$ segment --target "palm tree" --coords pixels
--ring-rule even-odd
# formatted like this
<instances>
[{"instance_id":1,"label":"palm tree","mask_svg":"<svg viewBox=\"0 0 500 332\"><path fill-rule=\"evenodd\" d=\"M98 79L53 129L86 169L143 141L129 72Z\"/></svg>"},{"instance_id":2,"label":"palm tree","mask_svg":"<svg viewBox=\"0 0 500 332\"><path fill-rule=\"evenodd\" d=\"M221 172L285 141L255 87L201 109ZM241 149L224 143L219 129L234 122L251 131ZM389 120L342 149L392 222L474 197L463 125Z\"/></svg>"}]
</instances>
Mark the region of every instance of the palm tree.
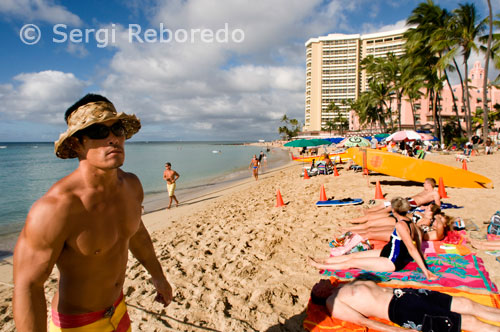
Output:
<instances>
[{"instance_id":1,"label":"palm tree","mask_svg":"<svg viewBox=\"0 0 500 332\"><path fill-rule=\"evenodd\" d=\"M483 80L483 108L484 112L483 117L483 138L485 142L488 135L488 115L489 111L487 94L488 90L488 71L491 48L493 29L493 17L492 12L491 1L487 0L489 11L488 22L489 20L489 31L487 43L487 48L485 58L485 72Z\"/></svg>"},{"instance_id":2,"label":"palm tree","mask_svg":"<svg viewBox=\"0 0 500 332\"><path fill-rule=\"evenodd\" d=\"M457 127L461 136L461 130L460 119L453 90L449 80L447 70L451 70L454 67L449 66L450 59L454 59L451 53L447 56L442 56L449 51L452 45L449 40L449 33L448 28L451 15L447 10L435 5L432 0L428 0L419 4L412 12L407 21L407 25L416 25L416 27L408 30L405 34L407 40L406 45L406 54L411 58L413 62L420 62L420 66L424 75L431 81L435 82L439 81L436 77L442 77L446 80L452 96L455 112L458 120ZM428 96L435 96L432 100L435 130L436 137L438 130L441 134L441 124L440 113L436 108L438 99L436 99L441 93L442 86L428 82L431 87L437 89L436 93L428 91ZM461 74L457 65L457 71L461 81Z\"/></svg>"},{"instance_id":3,"label":"palm tree","mask_svg":"<svg viewBox=\"0 0 500 332\"><path fill-rule=\"evenodd\" d=\"M391 94L393 93L392 85L388 72L392 69L385 58L376 58L371 55L361 61L362 68L365 69L370 78L368 80L368 86L369 84L368 92L365 97L371 101L369 103L365 101L365 106L369 104L375 105L379 113L378 117L380 125L384 125L384 131L388 131L384 119L388 117L392 127L394 127L392 114L390 106Z\"/></svg>"},{"instance_id":4,"label":"palm tree","mask_svg":"<svg viewBox=\"0 0 500 332\"><path fill-rule=\"evenodd\" d=\"M278 133L281 135L284 140L288 140L298 135L300 124L298 120L294 119L288 118L286 114L284 114L280 121L281 122L285 124L285 125L278 128ZM287 128L290 124L291 128Z\"/></svg>"},{"instance_id":5,"label":"palm tree","mask_svg":"<svg viewBox=\"0 0 500 332\"><path fill-rule=\"evenodd\" d=\"M328 105L328 106L325 112L325 113L330 114L331 114L328 121L333 123L334 127L335 129L336 127L336 121L332 121L332 119L331 115L334 115L339 112L340 109L338 105L333 101Z\"/></svg>"},{"instance_id":6,"label":"palm tree","mask_svg":"<svg viewBox=\"0 0 500 332\"><path fill-rule=\"evenodd\" d=\"M485 18L477 23L478 19L476 9L474 4L467 3L465 4L460 4L458 8L453 11L453 16L450 21L449 29L451 32L451 39L457 44L454 47L455 51L460 47L463 58L464 72L465 80L464 85L465 89L464 93L466 97L467 127L467 134L470 138L472 133L471 122L471 116L470 101L468 81L468 60L471 54L472 50L478 52L478 47L475 42L475 40L485 28Z\"/></svg>"},{"instance_id":7,"label":"palm tree","mask_svg":"<svg viewBox=\"0 0 500 332\"><path fill-rule=\"evenodd\" d=\"M370 95L371 93L370 91L366 91L361 93L358 99L351 104L352 108L358 116L360 124L363 127L368 124L370 125L370 131L373 132L373 125L380 121L380 124L386 124L382 122L381 112L378 109L374 100Z\"/></svg>"},{"instance_id":8,"label":"palm tree","mask_svg":"<svg viewBox=\"0 0 500 332\"><path fill-rule=\"evenodd\" d=\"M322 128L322 130L328 130L331 137L331 133L335 128L335 123L333 121L329 120L325 123L326 128Z\"/></svg>"}]
</instances>

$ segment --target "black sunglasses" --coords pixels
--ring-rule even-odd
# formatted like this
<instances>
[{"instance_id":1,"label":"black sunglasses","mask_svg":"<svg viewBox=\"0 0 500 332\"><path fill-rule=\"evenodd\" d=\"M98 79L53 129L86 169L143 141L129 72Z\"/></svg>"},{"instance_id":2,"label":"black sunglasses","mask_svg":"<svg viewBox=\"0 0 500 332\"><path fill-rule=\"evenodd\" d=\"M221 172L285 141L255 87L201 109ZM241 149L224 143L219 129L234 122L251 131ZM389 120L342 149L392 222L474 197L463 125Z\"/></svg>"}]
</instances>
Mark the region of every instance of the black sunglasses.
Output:
<instances>
[{"instance_id":1,"label":"black sunglasses","mask_svg":"<svg viewBox=\"0 0 500 332\"><path fill-rule=\"evenodd\" d=\"M87 136L91 139L104 139L108 137L111 131L116 137L120 137L125 136L126 130L121 121L118 121L112 125L108 126L101 124L94 124L86 128L79 131L80 134Z\"/></svg>"}]
</instances>

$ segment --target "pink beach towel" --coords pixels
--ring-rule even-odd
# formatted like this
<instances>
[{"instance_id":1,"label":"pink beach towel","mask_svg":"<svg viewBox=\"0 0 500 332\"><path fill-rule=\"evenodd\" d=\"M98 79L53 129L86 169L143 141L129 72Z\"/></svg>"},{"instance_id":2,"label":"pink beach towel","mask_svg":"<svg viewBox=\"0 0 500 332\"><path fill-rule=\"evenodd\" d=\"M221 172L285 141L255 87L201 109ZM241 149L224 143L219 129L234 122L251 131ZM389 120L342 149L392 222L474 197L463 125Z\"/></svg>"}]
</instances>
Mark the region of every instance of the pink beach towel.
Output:
<instances>
[{"instance_id":1,"label":"pink beach towel","mask_svg":"<svg viewBox=\"0 0 500 332\"><path fill-rule=\"evenodd\" d=\"M442 286L466 289L483 290L498 293L496 285L490 280L489 275L484 266L482 259L474 254L463 256L456 254L428 254L426 258L430 270L441 278L433 281L427 280L416 263L414 262L409 263L404 269L397 272L376 272L356 269L340 270L322 270L321 273L326 276L334 277L340 280L350 280L356 278L386 282L393 279L397 280L414 282L418 284L425 285Z\"/></svg>"}]
</instances>

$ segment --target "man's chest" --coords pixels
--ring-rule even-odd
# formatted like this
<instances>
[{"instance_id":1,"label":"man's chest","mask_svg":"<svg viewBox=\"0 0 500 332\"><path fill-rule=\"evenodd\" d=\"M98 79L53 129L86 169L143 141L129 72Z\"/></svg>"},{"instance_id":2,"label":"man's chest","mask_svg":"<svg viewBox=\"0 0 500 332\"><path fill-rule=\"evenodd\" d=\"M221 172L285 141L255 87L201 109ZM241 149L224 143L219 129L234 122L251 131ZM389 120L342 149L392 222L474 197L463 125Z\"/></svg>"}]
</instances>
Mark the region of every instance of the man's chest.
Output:
<instances>
[{"instance_id":1,"label":"man's chest","mask_svg":"<svg viewBox=\"0 0 500 332\"><path fill-rule=\"evenodd\" d=\"M141 210L140 203L127 200L113 200L90 205L82 214L76 216L70 221L72 230L70 237L68 239L67 244L82 255L95 255L107 252L116 246L127 245L128 241L138 230L141 220Z\"/></svg>"}]
</instances>

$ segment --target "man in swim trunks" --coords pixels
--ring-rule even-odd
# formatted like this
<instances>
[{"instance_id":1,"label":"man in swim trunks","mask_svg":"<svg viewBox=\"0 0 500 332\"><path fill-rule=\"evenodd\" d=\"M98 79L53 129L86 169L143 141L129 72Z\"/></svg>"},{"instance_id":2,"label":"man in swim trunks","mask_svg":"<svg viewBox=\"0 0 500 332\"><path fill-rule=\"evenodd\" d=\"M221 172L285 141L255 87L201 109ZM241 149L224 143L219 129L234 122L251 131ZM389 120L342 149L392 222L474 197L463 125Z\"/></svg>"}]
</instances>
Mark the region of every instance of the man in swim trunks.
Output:
<instances>
[{"instance_id":1,"label":"man in swim trunks","mask_svg":"<svg viewBox=\"0 0 500 332\"><path fill-rule=\"evenodd\" d=\"M256 181L258 180L258 172L260 164L259 160L256 155L254 155L249 166L249 168L252 168L253 175Z\"/></svg>"},{"instance_id":2,"label":"man in swim trunks","mask_svg":"<svg viewBox=\"0 0 500 332\"><path fill-rule=\"evenodd\" d=\"M180 205L175 195L176 181L180 176L177 172L171 169L171 164L172 163L168 162L165 165L165 170L163 176L164 180L168 181L167 182L167 189L169 196L169 204L167 208L168 209L170 209L173 200L175 200L176 206Z\"/></svg>"},{"instance_id":3,"label":"man in swim trunks","mask_svg":"<svg viewBox=\"0 0 500 332\"><path fill-rule=\"evenodd\" d=\"M464 297L453 297L443 293L422 289L380 287L374 281L362 281L358 280L350 283L340 284L333 284L329 280L323 279L313 287L311 294L312 302L318 305L325 305L329 313L332 317L380 331L422 331L459 332L463 329L469 331L477 331L500 332L500 327L488 324L479 320L479 318L495 322L500 322L500 309L488 307L472 301ZM372 320L367 317L381 318L403 327L390 326L378 321Z\"/></svg>"},{"instance_id":4,"label":"man in swim trunks","mask_svg":"<svg viewBox=\"0 0 500 332\"><path fill-rule=\"evenodd\" d=\"M410 204L411 209L415 209L420 206L425 205L432 203L436 204L437 206L441 206L440 196L438 192L434 190L436 185L436 181L432 178L428 178L423 182L424 189L423 191L411 197L406 198ZM390 201L386 201L378 205L363 211L365 215L374 214L381 214L382 216L388 214L391 210ZM366 222L365 217L361 217L349 221L352 223L359 223Z\"/></svg>"},{"instance_id":5,"label":"man in swim trunks","mask_svg":"<svg viewBox=\"0 0 500 332\"><path fill-rule=\"evenodd\" d=\"M13 310L17 331L47 331L47 306L44 291L44 284L56 264L59 272L58 290L52 300L51 331L64 331L67 327L73 331L130 331L130 321L123 298L122 288L124 283L129 250L150 273L152 282L157 291L156 299L167 307L172 300L172 289L156 256L150 236L141 219L141 206L143 198L143 189L137 176L120 169L124 162L124 142L141 129L140 121L136 116L117 112L111 102L103 96L90 94L82 98L67 110L65 116L68 128L55 143L55 153L60 159L79 158L79 165L74 171L54 184L31 208L15 248L14 257L14 283Z\"/></svg>"}]
</instances>

